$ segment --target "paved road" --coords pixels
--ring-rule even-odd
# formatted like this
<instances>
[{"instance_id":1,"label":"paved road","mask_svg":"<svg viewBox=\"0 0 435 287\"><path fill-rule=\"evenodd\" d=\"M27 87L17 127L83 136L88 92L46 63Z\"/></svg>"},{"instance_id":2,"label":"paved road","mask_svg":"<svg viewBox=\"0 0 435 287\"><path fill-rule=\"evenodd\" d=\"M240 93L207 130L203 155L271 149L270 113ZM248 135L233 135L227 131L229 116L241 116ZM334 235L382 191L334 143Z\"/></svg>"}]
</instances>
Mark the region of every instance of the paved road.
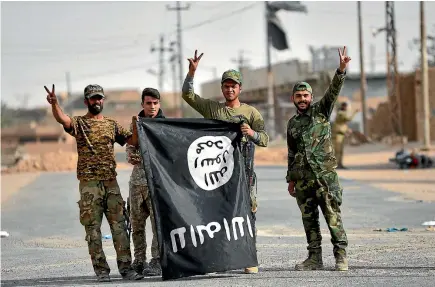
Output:
<instances>
[{"instance_id":1,"label":"paved road","mask_svg":"<svg viewBox=\"0 0 435 287\"><path fill-rule=\"evenodd\" d=\"M245 275L237 271L164 282L159 278L147 278L136 283L123 282L118 274L111 240L105 240L104 245L114 281L109 285L130 284L134 286L216 286L362 286L433 286L435 271L435 233L424 230L420 223L435 218L435 204L401 199L399 195L370 187L354 181L341 180L345 189L343 211L344 223L347 230L350 244L349 250L350 270L343 273L331 272L334 265L330 237L322 217L321 225L324 236L324 262L327 268L323 271L307 272L293 272L294 264L306 257L306 243L299 211L294 200L286 193L286 185L283 179L285 171L282 167L262 167L257 169L259 180L258 245L258 256L260 264L260 273L256 275ZM78 184L74 173L45 173L2 205L1 215L2 229L10 232L10 237L1 240L1 286L95 286L95 279L84 239L84 231L78 220ZM129 171L119 171L118 178L123 194L127 194ZM410 231L389 233L372 231L378 228L384 229L390 227L407 227ZM102 229L105 235L111 233L105 220Z\"/></svg>"}]
</instances>

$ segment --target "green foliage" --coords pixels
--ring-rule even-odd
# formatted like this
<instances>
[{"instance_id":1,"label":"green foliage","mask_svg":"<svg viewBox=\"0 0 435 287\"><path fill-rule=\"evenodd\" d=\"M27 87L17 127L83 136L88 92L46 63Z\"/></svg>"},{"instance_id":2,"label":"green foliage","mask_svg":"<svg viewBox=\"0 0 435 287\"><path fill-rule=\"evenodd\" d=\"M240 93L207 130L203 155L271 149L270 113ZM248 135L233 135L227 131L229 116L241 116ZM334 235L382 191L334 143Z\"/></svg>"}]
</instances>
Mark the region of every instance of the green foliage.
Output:
<instances>
[{"instance_id":1,"label":"green foliage","mask_svg":"<svg viewBox=\"0 0 435 287\"><path fill-rule=\"evenodd\" d=\"M1 128L3 128L8 127L12 125L14 121L15 110L9 108L6 103L2 101L1 104Z\"/></svg>"}]
</instances>

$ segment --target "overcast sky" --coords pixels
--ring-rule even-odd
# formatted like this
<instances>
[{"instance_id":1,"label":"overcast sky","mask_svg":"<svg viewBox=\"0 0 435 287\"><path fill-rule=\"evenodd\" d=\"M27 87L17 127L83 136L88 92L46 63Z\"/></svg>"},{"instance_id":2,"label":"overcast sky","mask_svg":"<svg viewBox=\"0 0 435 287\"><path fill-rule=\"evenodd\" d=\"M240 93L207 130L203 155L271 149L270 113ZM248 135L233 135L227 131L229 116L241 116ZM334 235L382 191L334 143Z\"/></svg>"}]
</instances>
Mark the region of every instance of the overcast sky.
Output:
<instances>
[{"instance_id":1,"label":"overcast sky","mask_svg":"<svg viewBox=\"0 0 435 287\"><path fill-rule=\"evenodd\" d=\"M24 104L26 97L28 107L46 105L44 85L56 84L56 91L66 90L65 72L70 71L73 92L82 92L86 84L97 83L106 88L129 88L142 89L147 86L158 87L157 77L146 71L158 69L158 53L150 53L151 45L159 43L159 35L164 33L166 44L176 39L176 11L167 11L167 5L175 7L175 2L1 2L1 98L9 104L15 106ZM215 68L219 77L225 69L237 68L237 64L230 60L238 57L239 51L243 49L252 68L266 65L265 50L264 2L204 2L182 2L183 6L190 4L189 10L182 12L183 41L183 58L191 57L196 48L205 54L197 72L195 87L199 90L199 83L213 79ZM273 51L272 58L274 62L294 58L310 60L309 46L336 45L347 45L352 60L350 67L351 72L359 72L357 12L357 2L323 2L302 2L308 7L308 14L280 11L279 16L287 32L291 50L281 52ZM419 2L395 2L400 70L411 70L419 54L418 50L411 50L409 44L414 38L419 37ZM385 71L385 33L372 38L371 29L385 26L385 2L363 2L364 51L366 58L366 70L370 73L370 44L375 46L376 72ZM435 2L426 2L426 25L428 33L435 34ZM169 92L173 88L172 74L168 61L170 54L166 52L165 59L166 69L164 90ZM187 72L187 60L185 60L183 72Z\"/></svg>"}]
</instances>

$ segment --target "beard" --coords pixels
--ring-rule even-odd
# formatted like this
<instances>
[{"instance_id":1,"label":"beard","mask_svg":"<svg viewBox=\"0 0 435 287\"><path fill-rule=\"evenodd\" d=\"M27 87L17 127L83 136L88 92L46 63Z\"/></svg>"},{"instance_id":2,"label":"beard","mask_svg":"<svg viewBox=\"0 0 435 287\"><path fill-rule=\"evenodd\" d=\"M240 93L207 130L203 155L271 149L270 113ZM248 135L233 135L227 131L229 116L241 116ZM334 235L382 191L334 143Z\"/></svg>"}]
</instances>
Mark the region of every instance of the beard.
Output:
<instances>
[{"instance_id":1,"label":"beard","mask_svg":"<svg viewBox=\"0 0 435 287\"><path fill-rule=\"evenodd\" d=\"M304 113L309 109L311 102L305 101L301 101L297 103L294 103L294 104L299 112ZM302 107L300 107L301 104L306 104Z\"/></svg>"},{"instance_id":2,"label":"beard","mask_svg":"<svg viewBox=\"0 0 435 287\"><path fill-rule=\"evenodd\" d=\"M88 105L88 110L91 114L96 115L97 115L102 112L103 108L103 105L95 104L93 105Z\"/></svg>"}]
</instances>

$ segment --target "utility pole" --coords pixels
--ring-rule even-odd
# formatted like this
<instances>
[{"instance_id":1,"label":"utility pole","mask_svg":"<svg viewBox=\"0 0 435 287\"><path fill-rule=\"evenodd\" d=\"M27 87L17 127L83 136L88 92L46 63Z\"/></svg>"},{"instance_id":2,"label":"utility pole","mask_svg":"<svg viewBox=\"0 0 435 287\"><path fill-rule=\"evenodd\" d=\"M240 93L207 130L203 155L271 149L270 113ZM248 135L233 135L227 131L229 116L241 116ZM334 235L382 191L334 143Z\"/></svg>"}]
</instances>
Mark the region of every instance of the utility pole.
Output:
<instances>
[{"instance_id":1,"label":"utility pole","mask_svg":"<svg viewBox=\"0 0 435 287\"><path fill-rule=\"evenodd\" d=\"M397 47L396 42L396 34L394 14L394 1L386 1L386 26L382 28L376 29L373 33L374 38L379 32L386 31L386 45L387 67L387 79L388 97L390 116L390 122L393 134L401 137L403 136L402 131L401 111L400 98L398 86L398 74L397 55L396 51Z\"/></svg>"},{"instance_id":2,"label":"utility pole","mask_svg":"<svg viewBox=\"0 0 435 287\"><path fill-rule=\"evenodd\" d=\"M370 69L372 73L375 73L376 69L376 48L374 44L371 44L370 47Z\"/></svg>"},{"instance_id":3,"label":"utility pole","mask_svg":"<svg viewBox=\"0 0 435 287\"><path fill-rule=\"evenodd\" d=\"M242 71L242 67L243 69L246 65L248 61L245 57L244 59L244 50L240 50L238 59L232 59L231 61L235 63L237 63L238 69L241 73Z\"/></svg>"},{"instance_id":4,"label":"utility pole","mask_svg":"<svg viewBox=\"0 0 435 287\"><path fill-rule=\"evenodd\" d=\"M65 73L65 78L66 82L67 94L66 102L70 101L71 99L72 94L71 89L71 81L70 72L68 71L66 72ZM62 101L61 104L64 104Z\"/></svg>"},{"instance_id":5,"label":"utility pole","mask_svg":"<svg viewBox=\"0 0 435 287\"><path fill-rule=\"evenodd\" d=\"M423 98L424 120L424 148L429 150L430 146L430 108L429 93L428 70L427 47L426 30L425 25L425 21L424 2L420 1L420 34L421 43L420 47L421 53L421 87Z\"/></svg>"},{"instance_id":6,"label":"utility pole","mask_svg":"<svg viewBox=\"0 0 435 287\"><path fill-rule=\"evenodd\" d=\"M427 39L432 41L432 43L431 47L427 49L428 51L428 55L430 50L430 54L432 57L431 62L431 66L435 66L435 36L433 36L429 35L428 37L427 35ZM427 46L427 43L426 44Z\"/></svg>"},{"instance_id":7,"label":"utility pole","mask_svg":"<svg viewBox=\"0 0 435 287\"><path fill-rule=\"evenodd\" d=\"M167 10L175 10L177 13L177 35L178 53L179 75L180 86L182 82L183 83L184 78L183 61L182 45L181 16L181 11L186 10L187 10L191 7L188 3L185 7L181 7L181 1L176 1L176 7L172 7L167 6ZM181 103L182 117L184 114L184 101L181 101Z\"/></svg>"},{"instance_id":8,"label":"utility pole","mask_svg":"<svg viewBox=\"0 0 435 287\"><path fill-rule=\"evenodd\" d=\"M266 19L266 40L267 62L267 82L268 86L267 93L267 119L268 133L271 140L275 139L275 113L274 106L275 108L274 93L274 81L271 64L271 36L269 32L268 26L268 22ZM265 1L265 16L268 20L268 1Z\"/></svg>"},{"instance_id":9,"label":"utility pole","mask_svg":"<svg viewBox=\"0 0 435 287\"><path fill-rule=\"evenodd\" d=\"M429 38L427 39L432 41L432 44L430 50L432 58L431 62L432 62L431 66L435 66L435 36L431 36L431 35L426 38Z\"/></svg>"},{"instance_id":10,"label":"utility pole","mask_svg":"<svg viewBox=\"0 0 435 287\"><path fill-rule=\"evenodd\" d=\"M202 67L201 65L202 69L205 69L209 71L213 74L213 78L216 79L218 78L218 74L217 67L215 66L206 66L202 65Z\"/></svg>"},{"instance_id":11,"label":"utility pole","mask_svg":"<svg viewBox=\"0 0 435 287\"><path fill-rule=\"evenodd\" d=\"M177 78L177 71L176 64L178 60L178 55L175 51L175 49L172 49L172 54L169 60L169 61L171 65L172 77L173 85L172 89L174 94L175 106L177 110L177 112L176 116L178 117L182 117L182 108L181 106L182 100L181 96L177 96L177 91L179 91L182 89L178 86L182 83L178 83ZM171 48L177 44L174 40L173 42L169 43Z\"/></svg>"},{"instance_id":12,"label":"utility pole","mask_svg":"<svg viewBox=\"0 0 435 287\"><path fill-rule=\"evenodd\" d=\"M167 52L172 52L173 50L172 46L166 47L164 47L164 35L160 35L160 43L158 48L154 47L154 45L152 45L150 51L153 52L158 51L159 53L159 62L158 83L158 87L160 92L163 92L164 88L164 76L165 72L164 53Z\"/></svg>"},{"instance_id":13,"label":"utility pole","mask_svg":"<svg viewBox=\"0 0 435 287\"><path fill-rule=\"evenodd\" d=\"M164 37L162 34L160 37L160 44L159 48L155 48L154 45L151 47L150 51L153 52L158 51L159 53L159 63L158 82L158 88L160 92L163 92L163 83L164 65L163 61L164 45Z\"/></svg>"},{"instance_id":14,"label":"utility pole","mask_svg":"<svg viewBox=\"0 0 435 287\"><path fill-rule=\"evenodd\" d=\"M176 67L177 55L175 54L173 54L170 59L172 75L173 86L172 88L174 93L176 93L178 91L177 78L176 71L177 73Z\"/></svg>"},{"instance_id":15,"label":"utility pole","mask_svg":"<svg viewBox=\"0 0 435 287\"><path fill-rule=\"evenodd\" d=\"M364 50L363 39L362 24L361 1L357 1L358 19L359 39L360 61L360 89L362 108L363 127L363 131L365 136L368 136L367 110L366 97L366 78L364 66Z\"/></svg>"},{"instance_id":16,"label":"utility pole","mask_svg":"<svg viewBox=\"0 0 435 287\"><path fill-rule=\"evenodd\" d=\"M389 96L390 112L392 128L394 133L400 137L404 136L403 135L402 130L402 125L401 108L399 91L398 86L398 77L397 52L395 21L394 1L386 1L386 26L387 54L388 67L387 72L388 72L387 79L387 84L389 92Z\"/></svg>"}]
</instances>

